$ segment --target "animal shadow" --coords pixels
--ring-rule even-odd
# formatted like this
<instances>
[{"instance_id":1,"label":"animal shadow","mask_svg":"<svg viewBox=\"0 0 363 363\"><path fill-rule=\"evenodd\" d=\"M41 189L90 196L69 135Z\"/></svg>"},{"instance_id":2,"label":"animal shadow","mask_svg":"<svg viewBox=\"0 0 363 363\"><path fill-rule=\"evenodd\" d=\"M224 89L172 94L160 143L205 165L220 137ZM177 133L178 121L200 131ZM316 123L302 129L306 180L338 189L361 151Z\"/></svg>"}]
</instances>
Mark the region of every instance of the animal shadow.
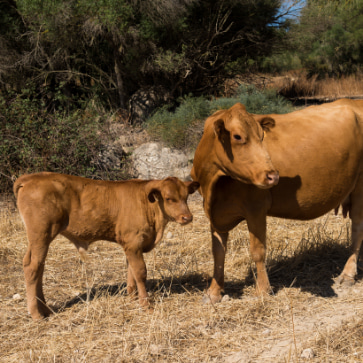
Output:
<instances>
[{"instance_id":1,"label":"animal shadow","mask_svg":"<svg viewBox=\"0 0 363 363\"><path fill-rule=\"evenodd\" d=\"M72 298L60 306L56 306L51 309L57 313L61 312L75 305L79 304L83 304L87 302L93 301L97 297L103 295L111 296L115 296L119 294L126 295L126 283L119 283L121 284L108 285L96 286L89 289L87 291Z\"/></svg>"},{"instance_id":2,"label":"animal shadow","mask_svg":"<svg viewBox=\"0 0 363 363\"><path fill-rule=\"evenodd\" d=\"M159 279L148 279L146 283L147 290L151 298L156 294L167 296L174 294L193 293L205 290L210 282L208 277L204 274L196 273L192 273L181 276L170 276ZM51 307L55 313L61 312L75 305L89 302L100 296L117 296L115 295L127 296L126 282L122 282L122 283L110 285L94 286L87 291L72 298L60 306Z\"/></svg>"},{"instance_id":3,"label":"animal shadow","mask_svg":"<svg viewBox=\"0 0 363 363\"><path fill-rule=\"evenodd\" d=\"M350 255L350 250L347 245L332 240L328 240L318 244L313 243L310 245L306 244L299 252L299 247L292 257L272 259L267 262L267 269L271 284L275 293L281 289L287 287L297 287L304 291L309 292L317 296L324 297L333 297L337 295L334 289L335 285L335 279L342 271L346 262ZM254 272L251 268L245 282L247 286L255 283L255 276ZM362 278L361 271L357 277L358 280Z\"/></svg>"}]
</instances>

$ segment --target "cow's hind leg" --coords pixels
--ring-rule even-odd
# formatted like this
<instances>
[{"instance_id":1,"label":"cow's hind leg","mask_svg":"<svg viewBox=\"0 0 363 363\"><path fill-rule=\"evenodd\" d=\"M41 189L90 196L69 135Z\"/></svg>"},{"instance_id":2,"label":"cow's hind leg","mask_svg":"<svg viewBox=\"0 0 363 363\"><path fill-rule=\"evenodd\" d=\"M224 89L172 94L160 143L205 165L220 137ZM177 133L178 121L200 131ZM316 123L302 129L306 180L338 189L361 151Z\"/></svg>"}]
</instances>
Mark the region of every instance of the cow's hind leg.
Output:
<instances>
[{"instance_id":1,"label":"cow's hind leg","mask_svg":"<svg viewBox=\"0 0 363 363\"><path fill-rule=\"evenodd\" d=\"M350 285L354 283L357 274L357 270L358 258L363 258L363 251L360 251L363 238L363 175L358 180L355 188L351 194L350 198L351 202L349 214L352 221L352 249L351 251L352 253L345 265L344 269L336 281L340 284Z\"/></svg>"}]
</instances>

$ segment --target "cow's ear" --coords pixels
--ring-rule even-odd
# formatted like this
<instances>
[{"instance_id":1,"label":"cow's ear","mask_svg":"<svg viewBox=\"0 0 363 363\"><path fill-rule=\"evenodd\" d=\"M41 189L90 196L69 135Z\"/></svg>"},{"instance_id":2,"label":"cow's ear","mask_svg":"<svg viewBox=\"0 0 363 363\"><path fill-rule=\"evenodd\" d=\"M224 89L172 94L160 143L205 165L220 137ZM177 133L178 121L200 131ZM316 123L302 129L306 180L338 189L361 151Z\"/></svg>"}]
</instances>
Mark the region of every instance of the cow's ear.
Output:
<instances>
[{"instance_id":1,"label":"cow's ear","mask_svg":"<svg viewBox=\"0 0 363 363\"><path fill-rule=\"evenodd\" d=\"M221 138L224 131L225 131L225 127L224 120L222 119L218 119L218 120L214 122L214 131L216 135L220 138Z\"/></svg>"},{"instance_id":2,"label":"cow's ear","mask_svg":"<svg viewBox=\"0 0 363 363\"><path fill-rule=\"evenodd\" d=\"M259 120L259 122L261 126L264 131L270 131L275 125L275 120L272 118L268 116L266 116Z\"/></svg>"},{"instance_id":3,"label":"cow's ear","mask_svg":"<svg viewBox=\"0 0 363 363\"><path fill-rule=\"evenodd\" d=\"M196 191L197 191L200 185L198 182L194 181L190 182L185 182L185 186L186 185L188 189L188 193L191 194L192 194Z\"/></svg>"}]
</instances>

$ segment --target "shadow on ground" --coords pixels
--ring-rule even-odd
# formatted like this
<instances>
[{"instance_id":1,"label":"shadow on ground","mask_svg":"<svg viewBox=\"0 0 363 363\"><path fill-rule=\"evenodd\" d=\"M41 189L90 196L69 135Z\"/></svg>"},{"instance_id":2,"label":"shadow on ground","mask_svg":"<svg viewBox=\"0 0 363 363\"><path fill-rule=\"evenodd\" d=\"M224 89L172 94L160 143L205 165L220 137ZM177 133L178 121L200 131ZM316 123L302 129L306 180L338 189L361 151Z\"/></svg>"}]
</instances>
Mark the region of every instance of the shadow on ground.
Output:
<instances>
[{"instance_id":1,"label":"shadow on ground","mask_svg":"<svg viewBox=\"0 0 363 363\"><path fill-rule=\"evenodd\" d=\"M297 287L304 291L309 292L317 296L328 298L337 296L333 288L335 282L334 280L341 272L349 256L349 248L340 242L327 241L320 244L316 244L308 247L304 246L304 251L299 252L299 248L292 257L279 257L275 259L270 259L267 264L270 282L276 294L280 289L287 287ZM185 294L204 293L210 284L211 278L203 273L191 273L181 276L172 276L161 279L149 279L147 282L147 289L151 296L155 294L160 294L166 296L174 294ZM91 301L97 297L103 295L114 296L118 295L126 296L126 283L119 284L96 286L82 294L74 297L60 307L55 307L54 311L59 312L74 305ZM225 293L234 298L241 298L243 295L243 290L251 286L255 286L254 270L250 269L246 278L239 280L225 281ZM362 279L363 275L361 270L358 279Z\"/></svg>"}]
</instances>

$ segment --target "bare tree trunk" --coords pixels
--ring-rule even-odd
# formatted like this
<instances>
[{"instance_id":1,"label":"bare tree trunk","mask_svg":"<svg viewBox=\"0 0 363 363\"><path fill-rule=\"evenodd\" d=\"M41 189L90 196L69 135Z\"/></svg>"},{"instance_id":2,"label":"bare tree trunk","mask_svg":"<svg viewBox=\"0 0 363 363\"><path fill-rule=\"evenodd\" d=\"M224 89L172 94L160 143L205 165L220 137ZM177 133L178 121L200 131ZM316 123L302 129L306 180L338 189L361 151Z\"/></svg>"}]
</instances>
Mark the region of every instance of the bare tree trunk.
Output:
<instances>
[{"instance_id":1,"label":"bare tree trunk","mask_svg":"<svg viewBox=\"0 0 363 363\"><path fill-rule=\"evenodd\" d=\"M120 65L118 59L118 55L116 51L115 53L115 63L114 68L116 76L117 85L119 98L120 103L120 107L123 109L125 109L125 104L124 89L123 80L121 74Z\"/></svg>"}]
</instances>

